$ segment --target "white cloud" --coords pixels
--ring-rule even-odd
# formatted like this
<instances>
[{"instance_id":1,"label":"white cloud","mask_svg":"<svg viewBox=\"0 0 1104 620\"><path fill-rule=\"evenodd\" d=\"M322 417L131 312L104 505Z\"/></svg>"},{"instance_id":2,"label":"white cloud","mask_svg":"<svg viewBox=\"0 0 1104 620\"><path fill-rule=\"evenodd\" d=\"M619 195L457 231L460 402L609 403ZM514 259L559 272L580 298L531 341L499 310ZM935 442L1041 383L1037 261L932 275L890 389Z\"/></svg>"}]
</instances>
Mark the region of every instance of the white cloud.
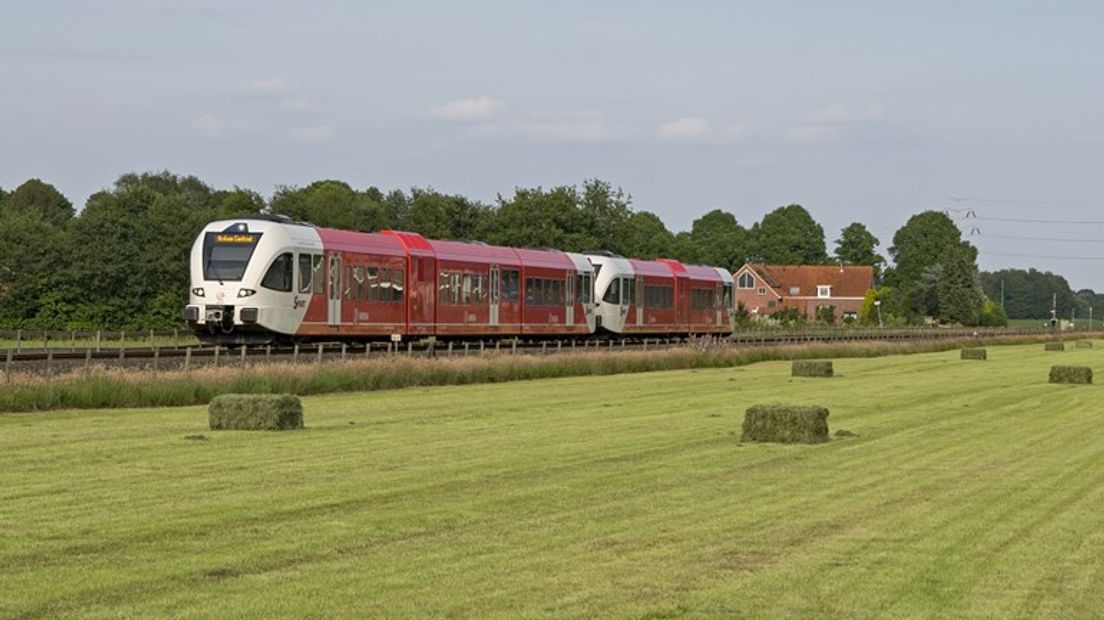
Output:
<instances>
[{"instance_id":1,"label":"white cloud","mask_svg":"<svg viewBox=\"0 0 1104 620\"><path fill-rule=\"evenodd\" d=\"M864 104L842 104L838 103L826 106L817 111L813 118L815 123L836 124L844 124L867 123L881 120L884 116L884 111L881 105L876 103Z\"/></svg>"},{"instance_id":2,"label":"white cloud","mask_svg":"<svg viewBox=\"0 0 1104 620\"><path fill-rule=\"evenodd\" d=\"M315 109L315 103L313 100L304 98L290 98L288 99L283 99L277 103L277 108L284 111L305 111Z\"/></svg>"},{"instance_id":3,"label":"white cloud","mask_svg":"<svg viewBox=\"0 0 1104 620\"><path fill-rule=\"evenodd\" d=\"M660 137L667 140L696 140L704 137L710 132L710 127L707 121L698 117L681 117L660 126L657 132Z\"/></svg>"},{"instance_id":4,"label":"white cloud","mask_svg":"<svg viewBox=\"0 0 1104 620\"><path fill-rule=\"evenodd\" d=\"M807 143L820 142L828 139L834 136L836 132L834 128L825 125L811 124L802 124L788 127L784 130L783 135L784 139L789 142L800 143Z\"/></svg>"},{"instance_id":5,"label":"white cloud","mask_svg":"<svg viewBox=\"0 0 1104 620\"><path fill-rule=\"evenodd\" d=\"M336 134L336 129L333 125L325 124L320 125L306 126L299 126L293 127L288 130L288 137L295 140L310 142L319 142L328 140Z\"/></svg>"},{"instance_id":6,"label":"white cloud","mask_svg":"<svg viewBox=\"0 0 1104 620\"><path fill-rule=\"evenodd\" d=\"M267 80L261 79L248 80L241 85L242 90L251 94L262 95L266 95L286 93L293 90L292 86L283 78L276 78Z\"/></svg>"},{"instance_id":7,"label":"white cloud","mask_svg":"<svg viewBox=\"0 0 1104 620\"><path fill-rule=\"evenodd\" d=\"M503 106L503 101L487 96L480 97L459 99L440 105L429 108L424 115L434 120L450 122L484 122L493 119Z\"/></svg>"},{"instance_id":8,"label":"white cloud","mask_svg":"<svg viewBox=\"0 0 1104 620\"><path fill-rule=\"evenodd\" d=\"M603 119L576 119L568 118L551 120L538 119L500 122L480 125L469 129L466 133L471 136L492 138L493 137L507 138L512 137L538 142L563 143L588 143L617 141L631 137L639 133L636 128L617 124Z\"/></svg>"},{"instance_id":9,"label":"white cloud","mask_svg":"<svg viewBox=\"0 0 1104 620\"><path fill-rule=\"evenodd\" d=\"M748 132L748 129L746 125L737 123L725 126L720 132L721 137L727 140L734 141L740 140L746 137Z\"/></svg>"},{"instance_id":10,"label":"white cloud","mask_svg":"<svg viewBox=\"0 0 1104 620\"><path fill-rule=\"evenodd\" d=\"M257 121L246 119L221 119L210 114L205 114L194 119L193 126L201 135L211 138L227 138L249 133L261 131L267 128L265 124Z\"/></svg>"}]
</instances>

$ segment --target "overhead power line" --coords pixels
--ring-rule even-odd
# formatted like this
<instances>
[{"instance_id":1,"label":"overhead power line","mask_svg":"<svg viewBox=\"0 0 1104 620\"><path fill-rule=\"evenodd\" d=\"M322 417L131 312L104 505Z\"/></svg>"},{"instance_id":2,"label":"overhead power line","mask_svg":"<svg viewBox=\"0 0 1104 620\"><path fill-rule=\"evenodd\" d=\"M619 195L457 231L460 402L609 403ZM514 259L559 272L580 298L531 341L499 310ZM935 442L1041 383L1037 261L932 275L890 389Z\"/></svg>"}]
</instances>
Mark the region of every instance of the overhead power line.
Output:
<instances>
[{"instance_id":1,"label":"overhead power line","mask_svg":"<svg viewBox=\"0 0 1104 620\"><path fill-rule=\"evenodd\" d=\"M1024 258L1036 258L1062 260L1081 260L1104 261L1104 256L1089 256L1049 255L1018 253L1010 253L990 251L985 251L984 256L998 256Z\"/></svg>"},{"instance_id":2,"label":"overhead power line","mask_svg":"<svg viewBox=\"0 0 1104 620\"><path fill-rule=\"evenodd\" d=\"M1104 201L1058 200L1005 199L961 197L949 196L944 199L952 201L958 204L965 203L1008 204L1033 205L1038 205L1042 206L1053 205L1086 206L1104 206Z\"/></svg>"},{"instance_id":3,"label":"overhead power line","mask_svg":"<svg viewBox=\"0 0 1104 620\"><path fill-rule=\"evenodd\" d=\"M979 230L976 234L972 232L967 236L971 239L992 239L1049 242L1076 243L1104 243L1104 238L1057 238L1030 236L1004 235L998 235L982 234Z\"/></svg>"}]
</instances>

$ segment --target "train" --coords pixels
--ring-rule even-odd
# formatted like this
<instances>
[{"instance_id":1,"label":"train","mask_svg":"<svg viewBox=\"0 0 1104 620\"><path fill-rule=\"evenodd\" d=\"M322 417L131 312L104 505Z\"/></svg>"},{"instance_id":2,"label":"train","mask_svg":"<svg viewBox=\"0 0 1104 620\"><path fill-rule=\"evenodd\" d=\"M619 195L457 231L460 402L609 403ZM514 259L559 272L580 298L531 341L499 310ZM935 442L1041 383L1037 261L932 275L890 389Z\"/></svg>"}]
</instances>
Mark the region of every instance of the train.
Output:
<instances>
[{"instance_id":1,"label":"train","mask_svg":"<svg viewBox=\"0 0 1104 620\"><path fill-rule=\"evenodd\" d=\"M684 264L672 259L644 260L619 256L606 251L582 253L491 245L476 241L429 240L417 233L397 231L361 232L320 227L279 216L253 216L243 219L211 222L197 236L190 253L190 296L182 318L202 341L227 345L251 345L286 342L512 338L529 339L715 335L732 333L734 312L733 275L722 267Z\"/></svg>"}]
</instances>

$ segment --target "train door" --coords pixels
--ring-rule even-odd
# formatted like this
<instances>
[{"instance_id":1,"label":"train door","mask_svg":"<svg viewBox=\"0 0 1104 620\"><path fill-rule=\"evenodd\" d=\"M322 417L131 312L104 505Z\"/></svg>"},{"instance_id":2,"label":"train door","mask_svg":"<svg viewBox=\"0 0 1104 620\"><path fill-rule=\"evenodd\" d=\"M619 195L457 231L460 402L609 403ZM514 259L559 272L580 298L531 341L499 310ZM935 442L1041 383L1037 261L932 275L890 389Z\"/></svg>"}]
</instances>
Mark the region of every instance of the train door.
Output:
<instances>
[{"instance_id":1,"label":"train door","mask_svg":"<svg viewBox=\"0 0 1104 620\"><path fill-rule=\"evenodd\" d=\"M575 322L576 280L573 273L568 272L565 278L565 297L564 295L565 323L566 326L573 326Z\"/></svg>"},{"instance_id":2,"label":"train door","mask_svg":"<svg viewBox=\"0 0 1104 620\"><path fill-rule=\"evenodd\" d=\"M634 302L636 307L636 325L644 325L644 290L643 277L638 275L635 280L635 298Z\"/></svg>"},{"instance_id":3,"label":"train door","mask_svg":"<svg viewBox=\"0 0 1104 620\"><path fill-rule=\"evenodd\" d=\"M619 278L621 287L620 304L619 308L621 321L621 325L624 326L628 324L628 320L627 315L631 297L631 290L632 278Z\"/></svg>"},{"instance_id":4,"label":"train door","mask_svg":"<svg viewBox=\"0 0 1104 620\"><path fill-rule=\"evenodd\" d=\"M689 279L685 277L680 277L677 282L678 292L678 299L675 301L678 308L679 327L686 330L690 330L690 314L691 298L689 286Z\"/></svg>"},{"instance_id":5,"label":"train door","mask_svg":"<svg viewBox=\"0 0 1104 620\"><path fill-rule=\"evenodd\" d=\"M328 321L331 326L339 326L341 322L341 299L342 295L341 282L341 278L342 258L340 252L335 252L330 255L329 262L329 283L328 304Z\"/></svg>"},{"instance_id":6,"label":"train door","mask_svg":"<svg viewBox=\"0 0 1104 620\"><path fill-rule=\"evenodd\" d=\"M492 265L490 268L490 289L489 324L491 326L499 326L500 273L500 269L498 265Z\"/></svg>"},{"instance_id":7,"label":"train door","mask_svg":"<svg viewBox=\"0 0 1104 620\"><path fill-rule=\"evenodd\" d=\"M716 311L716 325L719 326L723 325L723 318L724 296L723 285L718 283L715 287L715 293L714 304Z\"/></svg>"}]
</instances>

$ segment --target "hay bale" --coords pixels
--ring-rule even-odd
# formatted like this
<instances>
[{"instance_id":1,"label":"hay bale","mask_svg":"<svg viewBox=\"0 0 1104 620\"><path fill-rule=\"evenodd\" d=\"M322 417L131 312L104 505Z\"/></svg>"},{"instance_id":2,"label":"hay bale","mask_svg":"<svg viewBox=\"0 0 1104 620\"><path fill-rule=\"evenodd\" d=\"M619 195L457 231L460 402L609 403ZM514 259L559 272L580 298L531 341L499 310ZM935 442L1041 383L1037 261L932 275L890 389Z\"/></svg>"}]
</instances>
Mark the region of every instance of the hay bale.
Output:
<instances>
[{"instance_id":1,"label":"hay bale","mask_svg":"<svg viewBox=\"0 0 1104 620\"><path fill-rule=\"evenodd\" d=\"M1070 384L1092 384L1093 373L1091 368L1079 366L1052 366L1050 370L1049 379L1049 383Z\"/></svg>"},{"instance_id":2,"label":"hay bale","mask_svg":"<svg viewBox=\"0 0 1104 620\"><path fill-rule=\"evenodd\" d=\"M987 360L987 350L984 348L965 348L961 350L960 359L965 360Z\"/></svg>"},{"instance_id":3,"label":"hay bale","mask_svg":"<svg viewBox=\"0 0 1104 620\"><path fill-rule=\"evenodd\" d=\"M1047 351L1065 351L1064 342L1046 342L1044 350Z\"/></svg>"},{"instance_id":4,"label":"hay bale","mask_svg":"<svg viewBox=\"0 0 1104 620\"><path fill-rule=\"evenodd\" d=\"M1075 347L1080 349L1083 348L1092 348L1093 345L1092 341L1086 340L1077 340L1075 346Z\"/></svg>"},{"instance_id":5,"label":"hay bale","mask_svg":"<svg viewBox=\"0 0 1104 620\"><path fill-rule=\"evenodd\" d=\"M823 406L811 405L762 404L749 407L746 411L743 423L741 441L792 443L820 443L829 441L829 431L827 421L829 410Z\"/></svg>"},{"instance_id":6,"label":"hay bale","mask_svg":"<svg viewBox=\"0 0 1104 620\"><path fill-rule=\"evenodd\" d=\"M209 404L209 421L211 430L286 430L303 428L303 417L302 406L299 398L289 394L278 395L272 394L229 394L214 397Z\"/></svg>"},{"instance_id":7,"label":"hay bale","mask_svg":"<svg viewBox=\"0 0 1104 620\"><path fill-rule=\"evenodd\" d=\"M791 376L814 377L833 377L833 362L828 360L793 360L792 365Z\"/></svg>"}]
</instances>

